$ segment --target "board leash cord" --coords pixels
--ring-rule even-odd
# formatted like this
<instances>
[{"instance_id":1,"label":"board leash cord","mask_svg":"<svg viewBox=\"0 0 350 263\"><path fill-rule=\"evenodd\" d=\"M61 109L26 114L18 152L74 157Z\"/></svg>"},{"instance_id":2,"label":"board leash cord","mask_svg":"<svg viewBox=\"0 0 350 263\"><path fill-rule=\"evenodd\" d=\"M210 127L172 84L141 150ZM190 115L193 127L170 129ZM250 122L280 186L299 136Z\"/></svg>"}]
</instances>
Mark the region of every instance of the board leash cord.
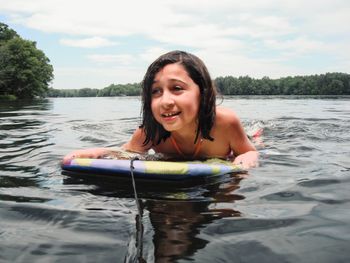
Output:
<instances>
[{"instance_id":1,"label":"board leash cord","mask_svg":"<svg viewBox=\"0 0 350 263\"><path fill-rule=\"evenodd\" d=\"M130 170L132 181L134 196L138 212L138 214L136 218L137 224L136 228L137 233L136 242L137 254L137 258L138 262L144 262L142 253L143 249L143 235L142 212L141 206L138 197L137 193L135 180L133 171L134 167L133 162L140 159L137 157L135 157L130 160Z\"/></svg>"},{"instance_id":2,"label":"board leash cord","mask_svg":"<svg viewBox=\"0 0 350 263\"><path fill-rule=\"evenodd\" d=\"M133 170L134 170L134 166L133 163L135 160L139 160L139 158L137 157L130 159L130 170L132 181L133 188L134 194L135 199L138 211L139 216L141 216L142 211L141 210L137 193L135 180Z\"/></svg>"}]
</instances>

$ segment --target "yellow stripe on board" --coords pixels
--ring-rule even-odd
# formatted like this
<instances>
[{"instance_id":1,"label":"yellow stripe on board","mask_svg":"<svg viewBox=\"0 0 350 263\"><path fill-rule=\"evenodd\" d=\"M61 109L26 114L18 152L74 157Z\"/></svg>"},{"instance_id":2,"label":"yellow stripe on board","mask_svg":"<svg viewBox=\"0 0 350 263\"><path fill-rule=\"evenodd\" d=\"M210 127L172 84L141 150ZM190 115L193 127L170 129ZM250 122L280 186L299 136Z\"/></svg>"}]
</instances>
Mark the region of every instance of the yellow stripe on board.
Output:
<instances>
[{"instance_id":1,"label":"yellow stripe on board","mask_svg":"<svg viewBox=\"0 0 350 263\"><path fill-rule=\"evenodd\" d=\"M221 172L221 167L219 165L209 164L210 168L211 166L212 172L213 174L217 174Z\"/></svg>"},{"instance_id":2,"label":"yellow stripe on board","mask_svg":"<svg viewBox=\"0 0 350 263\"><path fill-rule=\"evenodd\" d=\"M91 162L92 164L93 159L85 158L76 158L78 159L74 159L74 161L77 165L82 166L91 166Z\"/></svg>"},{"instance_id":3,"label":"yellow stripe on board","mask_svg":"<svg viewBox=\"0 0 350 263\"><path fill-rule=\"evenodd\" d=\"M186 163L171 162L157 161L146 161L145 164L145 172L147 173L160 174L187 174L189 169L189 165Z\"/></svg>"}]
</instances>

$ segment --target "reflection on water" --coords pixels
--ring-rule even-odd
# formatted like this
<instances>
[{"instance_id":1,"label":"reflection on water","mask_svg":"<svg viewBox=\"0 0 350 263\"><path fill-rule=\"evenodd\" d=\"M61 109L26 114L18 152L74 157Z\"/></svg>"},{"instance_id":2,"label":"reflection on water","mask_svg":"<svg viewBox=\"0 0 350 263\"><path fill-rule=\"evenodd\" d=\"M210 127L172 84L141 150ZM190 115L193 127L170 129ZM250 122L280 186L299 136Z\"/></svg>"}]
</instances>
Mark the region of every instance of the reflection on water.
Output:
<instances>
[{"instance_id":1,"label":"reflection on water","mask_svg":"<svg viewBox=\"0 0 350 263\"><path fill-rule=\"evenodd\" d=\"M144 204L145 208L149 211L149 218L154 230L153 243L154 241L154 255L158 262L173 262L178 259L185 258L194 254L199 250L205 247L208 241L199 237L200 231L204 226L211 223L216 219L227 217L240 217L240 212L230 208L211 208L211 205L216 206L212 202L204 201L200 202L186 201L169 201L147 200Z\"/></svg>"},{"instance_id":2,"label":"reflection on water","mask_svg":"<svg viewBox=\"0 0 350 263\"><path fill-rule=\"evenodd\" d=\"M144 182L137 181L137 190L141 203L143 214L147 213L150 225L153 230L153 235L152 239L154 248L150 251L143 251L144 233L144 228L139 228L137 223L139 219L135 215L135 226L136 232L133 239L129 243L128 253L126 256L127 262L138 259L141 261L149 257L148 253L152 253L152 257L158 262L173 262L178 259L185 258L194 254L198 250L204 248L208 242L204 239L198 237L201 229L215 220L233 217L240 217L241 213L234 208L235 201L244 199L243 195L235 194L235 190L239 188L239 183L241 180L239 173L234 175L226 175L204 180L199 180L188 183L168 183L168 184L143 181ZM132 184L130 180L105 178L107 179L102 182L93 177L83 177L79 178L72 176L67 176L63 182L68 185L77 184L94 185L87 191L93 195L106 196L111 196L121 198L133 198ZM136 255L141 247L140 258Z\"/></svg>"},{"instance_id":3,"label":"reflection on water","mask_svg":"<svg viewBox=\"0 0 350 263\"><path fill-rule=\"evenodd\" d=\"M4 179L9 185L11 181L19 177L31 177L39 175L39 168L36 161L40 161L37 154L42 150L54 144L48 142L52 129L48 128L46 121L42 120L42 117L47 118L47 112L51 109L52 105L46 101L42 101L34 105L28 102L23 104L19 103L1 103L0 112L0 128L1 134L0 139L0 168L2 176L9 176L10 178L3 177ZM27 181L22 180L24 184L27 185ZM34 180L29 183L35 185Z\"/></svg>"},{"instance_id":4,"label":"reflection on water","mask_svg":"<svg viewBox=\"0 0 350 263\"><path fill-rule=\"evenodd\" d=\"M113 180L100 177L92 178L81 178L61 173L59 162L64 155L73 149L104 146L119 146L128 139L140 120L140 102L138 98L78 98L43 100L32 102L0 102L0 262L7 262L190 262L349 262L350 256L347 248L350 240L350 200L348 192L350 185L350 107L349 98L269 98L265 97L225 98L223 105L234 109L242 119L248 134L259 128L265 129L260 149L261 163L259 168L251 170L248 175L227 175L200 181L172 184L147 183L138 180L136 185L143 212L141 219L142 227L138 226L137 210L130 180Z\"/></svg>"}]
</instances>

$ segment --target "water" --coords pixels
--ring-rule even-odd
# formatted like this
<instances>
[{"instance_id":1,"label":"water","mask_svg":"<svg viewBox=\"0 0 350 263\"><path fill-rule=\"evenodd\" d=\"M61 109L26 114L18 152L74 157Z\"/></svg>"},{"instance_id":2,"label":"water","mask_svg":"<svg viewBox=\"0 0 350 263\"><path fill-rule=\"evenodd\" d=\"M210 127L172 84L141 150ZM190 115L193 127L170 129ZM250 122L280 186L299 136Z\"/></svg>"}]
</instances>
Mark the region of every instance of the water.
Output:
<instances>
[{"instance_id":1,"label":"water","mask_svg":"<svg viewBox=\"0 0 350 263\"><path fill-rule=\"evenodd\" d=\"M244 262L349 262L350 226L350 109L350 98L278 97L226 97L222 104L235 110L241 118L248 133L260 127L264 127L263 144L258 147L261 154L260 167L250 171L248 175L229 175L193 185L180 185L136 184L143 212L142 221L143 230L137 227L137 210L130 182L80 179L61 174L59 162L64 155L74 149L104 146L114 147L119 146L128 139L139 121L140 102L138 98L123 97L119 98L62 98L26 103L0 103L0 262L134 262Z\"/></svg>"}]
</instances>

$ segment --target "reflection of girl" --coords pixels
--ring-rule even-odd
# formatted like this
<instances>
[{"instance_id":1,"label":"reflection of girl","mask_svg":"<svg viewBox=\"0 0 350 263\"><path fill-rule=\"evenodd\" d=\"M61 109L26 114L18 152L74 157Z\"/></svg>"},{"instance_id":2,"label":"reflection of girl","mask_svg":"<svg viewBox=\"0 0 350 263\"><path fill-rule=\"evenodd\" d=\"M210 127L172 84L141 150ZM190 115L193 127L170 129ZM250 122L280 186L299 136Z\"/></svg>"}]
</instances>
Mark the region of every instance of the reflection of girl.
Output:
<instances>
[{"instance_id":1,"label":"reflection of girl","mask_svg":"<svg viewBox=\"0 0 350 263\"><path fill-rule=\"evenodd\" d=\"M207 69L203 62L197 56L181 51L172 51L161 56L150 65L145 75L142 85L142 111L143 115L142 124L134 133L129 141L122 146L124 150L143 153L152 148L155 152L182 158L197 159L217 157L226 159L230 156L234 164L241 164L245 169L257 165L258 153L247 137L238 116L231 110L220 107L216 107L215 102L216 91ZM65 157L64 161L74 157L87 157L98 158L109 153L111 149L100 148L73 152Z\"/></svg>"},{"instance_id":2,"label":"reflection of girl","mask_svg":"<svg viewBox=\"0 0 350 263\"><path fill-rule=\"evenodd\" d=\"M175 262L176 260L185 258L192 255L197 251L204 248L208 242L205 240L198 237L202 224L210 223L213 219L203 215L198 211L205 210L208 204L205 202L195 202L159 201L147 200L145 203L145 208L150 212L149 214L150 220L154 230L154 235L153 237L155 262Z\"/></svg>"},{"instance_id":3,"label":"reflection of girl","mask_svg":"<svg viewBox=\"0 0 350 263\"><path fill-rule=\"evenodd\" d=\"M184 199L179 201L175 200L154 200L150 199L143 201L144 208L149 211L149 216L154 232L153 240L154 246L154 252L155 262L173 262L179 259L185 259L189 260L197 252L205 247L210 241L200 237L201 229L212 222L221 218L240 217L241 213L233 208L233 203L245 197L237 195L233 192L238 188L239 179L236 178L224 186L216 184L208 186L206 194L208 198L207 200L197 200L193 201Z\"/></svg>"}]
</instances>

